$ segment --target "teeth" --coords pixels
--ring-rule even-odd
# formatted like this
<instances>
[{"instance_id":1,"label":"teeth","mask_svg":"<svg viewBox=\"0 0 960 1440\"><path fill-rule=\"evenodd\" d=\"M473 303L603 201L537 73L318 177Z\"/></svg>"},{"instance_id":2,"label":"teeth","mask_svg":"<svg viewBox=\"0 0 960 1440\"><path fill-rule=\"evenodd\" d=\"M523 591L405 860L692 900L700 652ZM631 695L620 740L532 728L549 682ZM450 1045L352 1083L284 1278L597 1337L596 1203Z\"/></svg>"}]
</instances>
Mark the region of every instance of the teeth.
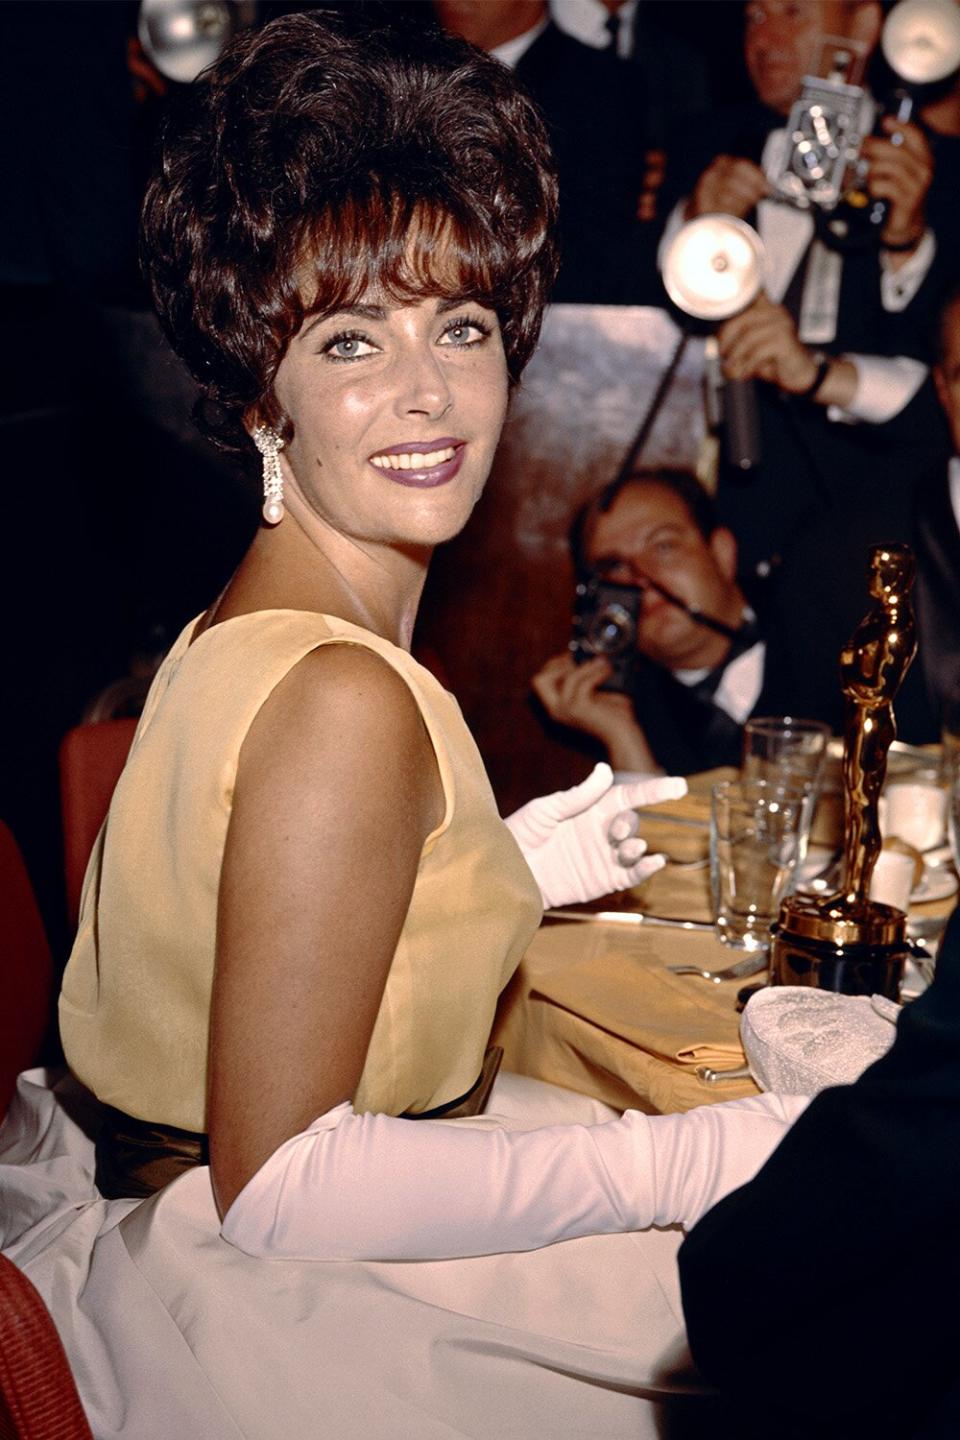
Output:
<instances>
[{"instance_id":1,"label":"teeth","mask_svg":"<svg viewBox=\"0 0 960 1440\"><path fill-rule=\"evenodd\" d=\"M400 453L388 455L379 454L371 457L371 463L380 469L399 469L403 470L431 468L452 459L455 454L455 447L447 447L443 449L425 453Z\"/></svg>"}]
</instances>

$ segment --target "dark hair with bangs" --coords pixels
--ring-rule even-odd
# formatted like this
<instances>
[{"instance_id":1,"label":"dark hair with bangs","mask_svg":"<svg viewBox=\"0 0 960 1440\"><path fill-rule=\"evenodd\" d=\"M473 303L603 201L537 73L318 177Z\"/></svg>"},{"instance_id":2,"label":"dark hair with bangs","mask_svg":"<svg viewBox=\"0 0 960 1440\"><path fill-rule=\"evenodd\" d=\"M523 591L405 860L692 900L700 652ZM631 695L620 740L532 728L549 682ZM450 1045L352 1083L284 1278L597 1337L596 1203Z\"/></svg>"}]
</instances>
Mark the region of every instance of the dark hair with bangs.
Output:
<instances>
[{"instance_id":1,"label":"dark hair with bangs","mask_svg":"<svg viewBox=\"0 0 960 1440\"><path fill-rule=\"evenodd\" d=\"M171 111L162 136L158 169L146 193L142 232L143 264L165 332L222 419L210 428L221 443L243 443L243 417L253 415L289 436L292 428L272 392L278 365L306 316L350 306L370 287L399 302L429 296L471 299L498 313L510 379L516 383L536 344L544 307L555 273L556 177L543 122L507 68L470 45L433 29L346 26L334 16L295 12L240 36Z\"/></svg>"}]
</instances>

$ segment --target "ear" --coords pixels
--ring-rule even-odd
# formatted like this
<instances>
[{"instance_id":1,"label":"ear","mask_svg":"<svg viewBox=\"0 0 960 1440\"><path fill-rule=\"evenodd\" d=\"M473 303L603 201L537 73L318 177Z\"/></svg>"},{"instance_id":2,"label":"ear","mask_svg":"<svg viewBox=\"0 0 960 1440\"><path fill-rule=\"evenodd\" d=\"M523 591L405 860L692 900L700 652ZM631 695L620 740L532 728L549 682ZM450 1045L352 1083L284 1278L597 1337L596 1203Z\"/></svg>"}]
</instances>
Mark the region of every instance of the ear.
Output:
<instances>
[{"instance_id":1,"label":"ear","mask_svg":"<svg viewBox=\"0 0 960 1440\"><path fill-rule=\"evenodd\" d=\"M708 547L723 578L732 583L736 579L738 556L737 543L734 534L727 527L719 526L712 533L708 542Z\"/></svg>"}]
</instances>

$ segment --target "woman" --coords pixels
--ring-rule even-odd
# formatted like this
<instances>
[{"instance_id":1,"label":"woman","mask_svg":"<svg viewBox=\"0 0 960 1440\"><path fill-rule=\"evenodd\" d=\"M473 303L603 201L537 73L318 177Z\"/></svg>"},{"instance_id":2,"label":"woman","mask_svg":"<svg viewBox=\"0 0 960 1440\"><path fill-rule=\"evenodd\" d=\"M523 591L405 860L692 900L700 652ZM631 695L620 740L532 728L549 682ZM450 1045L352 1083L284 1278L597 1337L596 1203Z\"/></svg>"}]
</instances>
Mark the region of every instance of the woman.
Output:
<instances>
[{"instance_id":1,"label":"woman","mask_svg":"<svg viewBox=\"0 0 960 1440\"><path fill-rule=\"evenodd\" d=\"M498 1084L482 1119L450 1118L482 1107L485 1047L496 998L539 920L541 908L634 882L661 862L607 840L611 820L629 803L682 792L682 782L612 791L607 770L500 823L479 760L451 698L407 653L430 550L461 529L484 486L508 399L535 341L553 266L554 183L540 122L505 70L469 47L440 38L348 37L326 19L293 14L241 39L195 89L167 139L145 208L145 259L166 330L238 439L252 439L263 459L264 523L224 594L177 642L157 677L87 878L80 929L62 989L61 1026L71 1069L98 1099L97 1154L67 1113L74 1095L26 1078L5 1132L6 1244L52 1305L97 1436L385 1436L638 1433L644 1392L681 1330L673 1276L674 1233L628 1233L692 1217L754 1169L788 1122L777 1103L652 1122L520 1080ZM558 1118L608 1122L513 1130Z\"/></svg>"}]
</instances>

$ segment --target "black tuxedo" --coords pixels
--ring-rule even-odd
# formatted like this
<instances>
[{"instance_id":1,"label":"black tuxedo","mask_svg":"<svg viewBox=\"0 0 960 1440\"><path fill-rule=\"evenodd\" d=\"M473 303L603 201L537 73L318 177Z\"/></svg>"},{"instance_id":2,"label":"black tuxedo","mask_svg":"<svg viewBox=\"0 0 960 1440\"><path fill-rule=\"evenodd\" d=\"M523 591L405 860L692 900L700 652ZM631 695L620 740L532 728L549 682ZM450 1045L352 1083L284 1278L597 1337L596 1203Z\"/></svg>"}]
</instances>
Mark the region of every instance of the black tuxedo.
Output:
<instances>
[{"instance_id":1,"label":"black tuxedo","mask_svg":"<svg viewBox=\"0 0 960 1440\"><path fill-rule=\"evenodd\" d=\"M559 172L561 271L552 299L577 303L651 303L657 287L652 238L635 218L644 170L642 95L634 69L628 63L577 41L551 22L517 61L516 74L543 111Z\"/></svg>"},{"instance_id":2,"label":"black tuxedo","mask_svg":"<svg viewBox=\"0 0 960 1440\"><path fill-rule=\"evenodd\" d=\"M633 693L634 711L654 755L664 770L672 774L692 774L723 765L740 765L742 727L708 697L676 680L669 671L643 660L637 670ZM766 684L751 714L775 713L765 708Z\"/></svg>"},{"instance_id":3,"label":"black tuxedo","mask_svg":"<svg viewBox=\"0 0 960 1440\"><path fill-rule=\"evenodd\" d=\"M938 715L949 709L955 719L960 700L960 536L951 503L946 467L942 467L919 488L915 542L917 561L916 610L921 634L920 661L931 706Z\"/></svg>"},{"instance_id":4,"label":"black tuxedo","mask_svg":"<svg viewBox=\"0 0 960 1440\"><path fill-rule=\"evenodd\" d=\"M960 1285L960 913L956 911L945 936L932 989L903 1010L893 1048L852 1086L828 1089L815 1099L754 1180L715 1206L692 1231L678 1254L684 1306L692 1352L705 1375L729 1396L738 1435L829 1440L954 1440L960 1432L960 1365L952 1306Z\"/></svg>"},{"instance_id":5,"label":"black tuxedo","mask_svg":"<svg viewBox=\"0 0 960 1440\"><path fill-rule=\"evenodd\" d=\"M861 577L853 618L839 639L823 638L823 628L808 611L806 591L787 589L781 572L750 594L765 644L761 689L750 715L789 715L823 721L836 733L843 733L844 703L839 670L839 651L870 604L865 582ZM705 697L698 696L663 668L641 658L632 690L635 715L657 760L668 773L691 774L720 765L739 765L743 728ZM909 672L894 703L899 737L919 744L939 737L939 707L931 702L928 677L918 658ZM919 655L924 654L925 619L918 594ZM953 524L955 543L960 551L960 539ZM954 634L960 626L960 620L953 618ZM954 585L960 590L960 569Z\"/></svg>"}]
</instances>

